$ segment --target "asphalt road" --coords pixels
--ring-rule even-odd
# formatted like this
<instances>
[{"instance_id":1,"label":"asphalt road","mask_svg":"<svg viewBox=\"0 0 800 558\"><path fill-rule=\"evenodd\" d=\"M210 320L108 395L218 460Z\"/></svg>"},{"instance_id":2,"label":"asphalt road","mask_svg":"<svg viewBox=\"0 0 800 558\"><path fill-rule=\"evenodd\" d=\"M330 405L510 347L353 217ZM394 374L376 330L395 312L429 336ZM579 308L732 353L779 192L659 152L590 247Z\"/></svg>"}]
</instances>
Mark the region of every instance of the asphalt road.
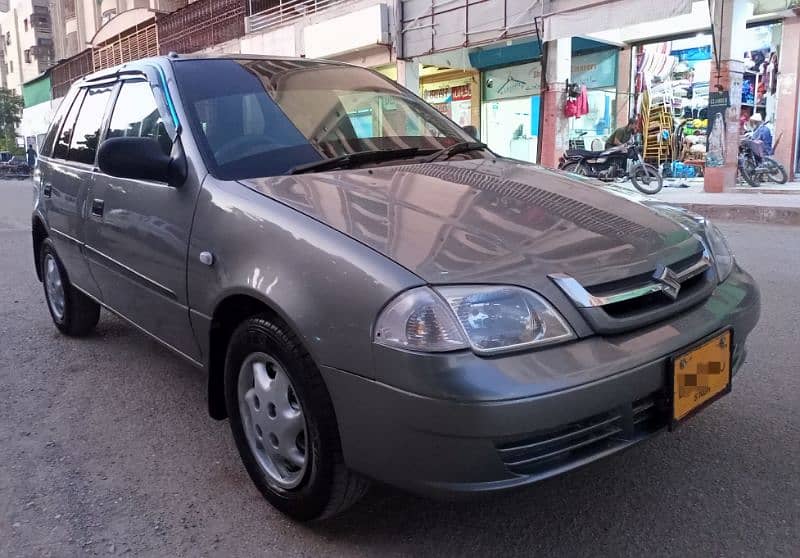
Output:
<instances>
[{"instance_id":1,"label":"asphalt road","mask_svg":"<svg viewBox=\"0 0 800 558\"><path fill-rule=\"evenodd\" d=\"M73 556L117 554L152 556L571 556L799 556L800 550L800 341L798 321L800 282L800 228L724 224L741 263L757 277L763 292L763 319L750 339L748 359L730 394L675 433L665 434L614 457L516 493L455 504L426 501L383 486L374 486L366 498L347 514L322 524L299 526L281 516L262 500L241 466L225 422L217 422L206 416L204 375L113 316L103 313L96 335L81 341L60 336L52 325L32 265L29 226L31 188L27 182L0 182L0 556Z\"/></svg>"}]
</instances>

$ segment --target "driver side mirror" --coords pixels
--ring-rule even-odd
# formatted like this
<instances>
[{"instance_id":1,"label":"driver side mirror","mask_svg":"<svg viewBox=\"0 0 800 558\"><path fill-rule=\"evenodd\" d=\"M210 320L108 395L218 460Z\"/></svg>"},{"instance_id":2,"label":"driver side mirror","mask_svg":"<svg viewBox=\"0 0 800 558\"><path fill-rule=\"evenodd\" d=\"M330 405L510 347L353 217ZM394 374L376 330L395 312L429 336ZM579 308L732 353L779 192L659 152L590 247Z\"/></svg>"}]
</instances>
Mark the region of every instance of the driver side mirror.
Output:
<instances>
[{"instance_id":1,"label":"driver side mirror","mask_svg":"<svg viewBox=\"0 0 800 558\"><path fill-rule=\"evenodd\" d=\"M157 140L145 137L117 137L106 139L100 146L98 152L98 165L101 171L115 177L165 182L177 187L175 174L171 168L173 161L171 156L165 153Z\"/></svg>"}]
</instances>

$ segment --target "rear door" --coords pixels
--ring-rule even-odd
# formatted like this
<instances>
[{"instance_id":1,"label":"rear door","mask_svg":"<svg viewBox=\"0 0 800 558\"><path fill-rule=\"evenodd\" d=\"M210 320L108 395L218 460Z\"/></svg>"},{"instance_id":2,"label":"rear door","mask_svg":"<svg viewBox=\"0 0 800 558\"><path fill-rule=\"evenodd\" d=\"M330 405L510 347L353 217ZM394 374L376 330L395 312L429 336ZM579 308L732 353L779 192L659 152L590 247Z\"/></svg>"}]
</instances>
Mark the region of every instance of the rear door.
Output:
<instances>
[{"instance_id":1,"label":"rear door","mask_svg":"<svg viewBox=\"0 0 800 558\"><path fill-rule=\"evenodd\" d=\"M191 329L186 292L186 262L190 229L199 187L197 181L189 180L178 188L159 182L113 177L98 171L95 178L86 235L86 250L90 268L100 287L106 304L141 328L195 361L200 360L199 350ZM169 116L160 110L152 87L145 76L123 80L110 117L106 138L139 136L156 139L166 155L171 152L175 135L164 123Z\"/></svg>"},{"instance_id":2,"label":"rear door","mask_svg":"<svg viewBox=\"0 0 800 558\"><path fill-rule=\"evenodd\" d=\"M101 294L89 271L83 252L85 218L87 213L87 202L92 186L96 152L102 126L113 90L113 84L80 89L72 102L54 141L51 156L40 164L42 196L49 230L57 252L63 262L72 283L96 298L101 298Z\"/></svg>"}]
</instances>

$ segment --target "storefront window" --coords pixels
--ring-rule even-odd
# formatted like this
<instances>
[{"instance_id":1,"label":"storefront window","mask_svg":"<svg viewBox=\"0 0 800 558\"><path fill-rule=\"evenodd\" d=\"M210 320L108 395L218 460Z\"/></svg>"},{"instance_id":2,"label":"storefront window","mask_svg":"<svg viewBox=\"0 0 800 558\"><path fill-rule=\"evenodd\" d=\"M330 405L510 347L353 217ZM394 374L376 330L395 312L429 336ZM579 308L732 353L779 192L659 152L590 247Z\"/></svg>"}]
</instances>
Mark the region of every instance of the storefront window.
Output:
<instances>
[{"instance_id":1,"label":"storefront window","mask_svg":"<svg viewBox=\"0 0 800 558\"><path fill-rule=\"evenodd\" d=\"M541 85L541 65L539 61L524 64L488 70L482 74L483 97L482 111L482 140L499 155L536 163L539 129L540 91Z\"/></svg>"},{"instance_id":2,"label":"storefront window","mask_svg":"<svg viewBox=\"0 0 800 558\"><path fill-rule=\"evenodd\" d=\"M460 126L476 125L474 121L478 111L477 86L478 76L477 72L461 70L443 69L432 70L426 67L426 74L421 79L421 95L423 99Z\"/></svg>"},{"instance_id":3,"label":"storefront window","mask_svg":"<svg viewBox=\"0 0 800 558\"><path fill-rule=\"evenodd\" d=\"M573 57L570 81L580 87L586 87L588 113L570 120L570 142L574 148L589 149L602 149L606 139L615 130L616 116L616 106L617 52L607 50Z\"/></svg>"}]
</instances>

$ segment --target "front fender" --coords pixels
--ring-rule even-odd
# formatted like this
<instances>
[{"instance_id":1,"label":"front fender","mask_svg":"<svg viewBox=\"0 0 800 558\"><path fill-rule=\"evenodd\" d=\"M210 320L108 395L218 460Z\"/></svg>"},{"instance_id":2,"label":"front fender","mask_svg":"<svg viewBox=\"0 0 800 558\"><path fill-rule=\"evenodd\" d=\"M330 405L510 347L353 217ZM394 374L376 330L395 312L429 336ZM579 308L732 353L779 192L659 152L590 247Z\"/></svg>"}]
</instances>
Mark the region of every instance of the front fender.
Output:
<instances>
[{"instance_id":1,"label":"front fender","mask_svg":"<svg viewBox=\"0 0 800 558\"><path fill-rule=\"evenodd\" d=\"M188 299L194 324L205 322L208 327L218 303L233 294L248 294L260 300L283 318L299 337L317 364L343 369L368 377L374 377L371 329L380 309L398 292L424 283L420 278L377 252L340 232L239 183L218 181L209 176L199 199L188 252L187 279ZM209 352L207 327L199 326L196 332L206 360ZM200 262L200 252L211 252L214 262L210 265Z\"/></svg>"}]
</instances>

